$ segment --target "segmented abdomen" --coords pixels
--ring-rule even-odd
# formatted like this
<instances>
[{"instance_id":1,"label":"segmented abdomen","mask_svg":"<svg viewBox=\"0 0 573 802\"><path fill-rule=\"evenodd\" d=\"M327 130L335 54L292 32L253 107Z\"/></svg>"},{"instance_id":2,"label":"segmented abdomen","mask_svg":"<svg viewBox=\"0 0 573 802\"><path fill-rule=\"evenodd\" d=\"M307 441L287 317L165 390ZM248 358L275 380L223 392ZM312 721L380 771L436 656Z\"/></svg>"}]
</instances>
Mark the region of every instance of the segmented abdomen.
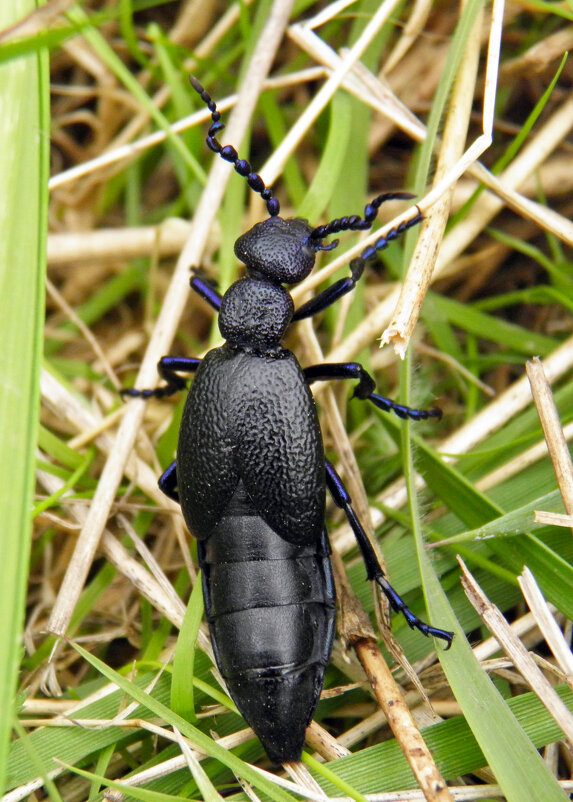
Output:
<instances>
[{"instance_id":1,"label":"segmented abdomen","mask_svg":"<svg viewBox=\"0 0 573 802\"><path fill-rule=\"evenodd\" d=\"M296 546L280 538L256 513L245 494L241 484L217 526L206 540L199 542L199 556L202 569L206 613L218 667L240 712L256 732L273 764L299 760L307 727L311 720L323 686L324 674L329 660L335 625L335 595L326 532L305 546Z\"/></svg>"}]
</instances>

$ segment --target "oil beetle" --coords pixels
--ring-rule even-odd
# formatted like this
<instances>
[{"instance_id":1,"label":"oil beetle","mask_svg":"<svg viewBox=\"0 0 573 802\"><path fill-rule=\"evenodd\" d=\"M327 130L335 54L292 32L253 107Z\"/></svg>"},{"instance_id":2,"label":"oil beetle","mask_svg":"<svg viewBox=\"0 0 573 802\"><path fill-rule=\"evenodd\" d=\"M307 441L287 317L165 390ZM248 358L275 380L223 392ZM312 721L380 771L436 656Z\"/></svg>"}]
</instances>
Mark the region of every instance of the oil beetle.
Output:
<instances>
[{"instance_id":1,"label":"oil beetle","mask_svg":"<svg viewBox=\"0 0 573 802\"><path fill-rule=\"evenodd\" d=\"M217 664L237 707L258 736L270 760L276 764L300 760L305 734L320 696L334 636L336 605L325 520L325 488L348 517L364 559L368 579L378 582L394 611L402 613L411 627L452 644L453 634L426 624L413 614L387 581L338 474L325 457L317 414L309 385L318 380L357 379L354 396L401 417L417 420L440 417L440 410L416 411L375 394L375 383L362 366L354 362L301 367L292 352L280 345L290 324L321 312L355 287L368 261L421 218L421 213L378 240L350 263L351 276L337 281L296 310L285 286L299 283L312 271L317 251L333 249L338 243L323 244L324 239L337 232L370 229L382 202L412 197L402 192L379 195L365 206L364 217L351 215L314 228L305 220L280 218L278 201L232 146L222 146L215 137L223 128L215 103L193 76L190 83L211 112L212 122L206 141L209 148L228 162L265 201L269 215L235 242L235 254L246 266L246 274L221 295L199 275L193 275L190 287L219 313L219 328L226 343L201 359L162 357L157 368L166 385L153 390L124 390L126 397L163 398L187 387L182 374L195 374L182 416L176 460L158 481L165 495L180 502L185 521L197 541L206 613Z\"/></svg>"}]
</instances>

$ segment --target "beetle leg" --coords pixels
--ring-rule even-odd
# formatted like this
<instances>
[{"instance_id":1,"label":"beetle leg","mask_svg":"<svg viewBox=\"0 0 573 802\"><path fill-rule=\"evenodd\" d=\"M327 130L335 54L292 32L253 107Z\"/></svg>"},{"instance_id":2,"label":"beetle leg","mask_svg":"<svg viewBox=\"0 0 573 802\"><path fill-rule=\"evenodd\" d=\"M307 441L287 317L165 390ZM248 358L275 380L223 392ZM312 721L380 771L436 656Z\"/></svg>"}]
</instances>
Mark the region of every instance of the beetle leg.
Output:
<instances>
[{"instance_id":1,"label":"beetle leg","mask_svg":"<svg viewBox=\"0 0 573 802\"><path fill-rule=\"evenodd\" d=\"M327 363L308 367L303 370L306 379L309 384L315 381L337 379L357 379L360 383L354 388L353 396L361 400L368 400L384 412L392 411L399 417L403 419L424 420L430 418L441 419L442 411L436 408L428 410L419 410L398 404L387 398L374 393L375 381L359 363L350 362L348 363Z\"/></svg>"},{"instance_id":2,"label":"beetle leg","mask_svg":"<svg viewBox=\"0 0 573 802\"><path fill-rule=\"evenodd\" d=\"M173 461L161 476L158 482L160 490L171 499L179 503L179 495L177 489L177 482L176 461Z\"/></svg>"},{"instance_id":3,"label":"beetle leg","mask_svg":"<svg viewBox=\"0 0 573 802\"><path fill-rule=\"evenodd\" d=\"M190 280L190 287L214 309L218 312L221 306L222 297L218 291L207 281L199 276L195 275Z\"/></svg>"},{"instance_id":4,"label":"beetle leg","mask_svg":"<svg viewBox=\"0 0 573 802\"><path fill-rule=\"evenodd\" d=\"M152 398L162 398L167 397L187 388L187 381L177 374L182 373L192 374L196 372L202 360L194 358L187 358L171 357L165 356L160 359L157 366L159 375L165 380L166 385L158 388L141 390L133 389L122 389L120 393L122 397L139 397L145 399Z\"/></svg>"},{"instance_id":5,"label":"beetle leg","mask_svg":"<svg viewBox=\"0 0 573 802\"><path fill-rule=\"evenodd\" d=\"M292 318L292 323L315 315L333 304L345 295L353 290L360 276L356 278L352 276L337 281L328 288L316 296L311 299L296 310Z\"/></svg>"},{"instance_id":6,"label":"beetle leg","mask_svg":"<svg viewBox=\"0 0 573 802\"><path fill-rule=\"evenodd\" d=\"M402 614L411 628L418 630L427 637L432 636L443 639L447 644L446 648L450 648L453 638L453 633L429 625L416 616L407 606L385 577L375 552L351 504L351 499L340 477L331 463L326 460L326 483L335 503L343 510L351 526L362 554L366 567L368 579L376 582L387 598L393 610Z\"/></svg>"}]
</instances>

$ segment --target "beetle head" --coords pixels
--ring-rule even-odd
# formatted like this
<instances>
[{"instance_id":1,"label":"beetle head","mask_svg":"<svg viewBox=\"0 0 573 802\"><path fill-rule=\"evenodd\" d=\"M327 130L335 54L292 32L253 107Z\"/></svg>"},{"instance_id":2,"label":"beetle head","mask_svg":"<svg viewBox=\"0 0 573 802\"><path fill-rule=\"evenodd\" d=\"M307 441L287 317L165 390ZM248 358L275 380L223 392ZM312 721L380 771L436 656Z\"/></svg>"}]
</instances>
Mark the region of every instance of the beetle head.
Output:
<instances>
[{"instance_id":1,"label":"beetle head","mask_svg":"<svg viewBox=\"0 0 573 802\"><path fill-rule=\"evenodd\" d=\"M284 219L275 215L257 224L238 239L235 244L235 253L239 260L245 264L249 272L258 273L275 282L287 284L296 284L308 276L313 269L316 251L334 248L337 243L332 243L328 246L322 246L321 241L310 237L313 229L307 221L299 218Z\"/></svg>"}]
</instances>

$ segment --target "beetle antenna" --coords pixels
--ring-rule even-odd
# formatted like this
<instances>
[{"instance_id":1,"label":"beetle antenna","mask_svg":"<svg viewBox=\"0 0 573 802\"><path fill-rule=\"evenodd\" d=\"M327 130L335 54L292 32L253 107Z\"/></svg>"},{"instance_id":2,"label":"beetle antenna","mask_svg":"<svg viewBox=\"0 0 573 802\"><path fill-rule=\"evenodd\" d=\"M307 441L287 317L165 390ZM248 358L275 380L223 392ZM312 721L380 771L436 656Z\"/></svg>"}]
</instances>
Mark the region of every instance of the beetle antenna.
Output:
<instances>
[{"instance_id":1,"label":"beetle antenna","mask_svg":"<svg viewBox=\"0 0 573 802\"><path fill-rule=\"evenodd\" d=\"M366 247L359 256L353 259L350 263L350 269L354 283L359 280L364 270L366 263L376 258L377 254L388 247L390 243L402 236L407 230L421 222L424 218L420 208L416 206L418 213L409 220L402 222L396 227L387 232L385 236L382 236L371 245Z\"/></svg>"},{"instance_id":2,"label":"beetle antenna","mask_svg":"<svg viewBox=\"0 0 573 802\"><path fill-rule=\"evenodd\" d=\"M270 189L266 187L261 177L253 171L249 161L239 158L236 149L231 145L222 146L215 135L224 129L224 125L220 120L221 116L212 98L196 78L191 75L190 82L193 88L199 95L210 111L213 122L206 138L206 144L212 151L218 154L226 161L232 163L236 172L241 176L245 177L250 188L261 196L266 203L268 212L271 217L277 216L281 210L278 200L274 198Z\"/></svg>"},{"instance_id":3,"label":"beetle antenna","mask_svg":"<svg viewBox=\"0 0 573 802\"><path fill-rule=\"evenodd\" d=\"M316 227L308 236L312 239L322 239L334 233L349 230L353 231L360 230L366 230L371 227L377 215L379 207L385 202L393 200L407 200L412 199L414 195L404 192L391 192L384 193L376 197L365 206L364 213L364 219L357 215L335 219L324 225ZM416 224L422 218L416 219Z\"/></svg>"}]
</instances>

